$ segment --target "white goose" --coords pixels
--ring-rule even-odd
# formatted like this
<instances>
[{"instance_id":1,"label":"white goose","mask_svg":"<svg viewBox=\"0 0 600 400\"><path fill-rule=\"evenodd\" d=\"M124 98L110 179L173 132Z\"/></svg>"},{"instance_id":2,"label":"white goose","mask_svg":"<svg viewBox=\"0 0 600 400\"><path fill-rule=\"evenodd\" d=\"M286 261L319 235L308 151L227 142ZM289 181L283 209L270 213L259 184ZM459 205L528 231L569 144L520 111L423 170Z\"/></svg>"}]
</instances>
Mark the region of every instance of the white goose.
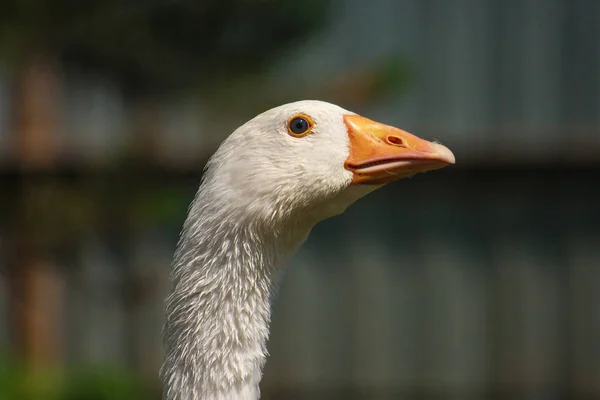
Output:
<instances>
[{"instance_id":1,"label":"white goose","mask_svg":"<svg viewBox=\"0 0 600 400\"><path fill-rule=\"evenodd\" d=\"M385 183L420 172L441 168L456 161L451 151L440 144L428 142L402 130L372 121L329 103L318 101L300 101L274 108L259 115L239 128L225 140L207 164L203 181L189 210L174 259L172 275L172 291L166 302L166 321L164 331L166 358L161 371L164 387L164 398L170 400L254 400L260 397L259 384L267 355L266 344L269 333L270 307L278 270L307 237L312 227L320 221L341 213L356 200Z\"/></svg>"}]
</instances>

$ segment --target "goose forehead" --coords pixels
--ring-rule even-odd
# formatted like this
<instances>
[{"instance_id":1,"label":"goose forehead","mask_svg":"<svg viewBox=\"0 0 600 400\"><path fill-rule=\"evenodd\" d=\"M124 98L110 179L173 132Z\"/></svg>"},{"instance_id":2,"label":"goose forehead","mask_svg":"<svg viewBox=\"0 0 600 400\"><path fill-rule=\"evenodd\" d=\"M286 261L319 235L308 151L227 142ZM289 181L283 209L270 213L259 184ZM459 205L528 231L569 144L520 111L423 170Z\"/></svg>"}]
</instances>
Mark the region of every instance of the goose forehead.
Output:
<instances>
[{"instance_id":1,"label":"goose forehead","mask_svg":"<svg viewBox=\"0 0 600 400\"><path fill-rule=\"evenodd\" d=\"M347 110L346 110L339 106L327 102L315 100L305 100L286 104L269 110L262 114L263 116L287 119L292 115L298 113L304 113L316 118L323 117L335 118L345 114L355 114Z\"/></svg>"}]
</instances>

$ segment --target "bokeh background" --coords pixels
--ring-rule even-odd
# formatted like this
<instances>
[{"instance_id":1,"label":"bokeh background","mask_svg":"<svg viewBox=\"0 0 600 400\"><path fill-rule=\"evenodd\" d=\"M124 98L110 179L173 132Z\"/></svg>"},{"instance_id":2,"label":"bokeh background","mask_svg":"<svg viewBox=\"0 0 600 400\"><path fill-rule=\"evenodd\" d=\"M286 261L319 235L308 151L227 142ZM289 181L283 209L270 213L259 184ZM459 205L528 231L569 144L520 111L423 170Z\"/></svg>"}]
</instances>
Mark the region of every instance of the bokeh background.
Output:
<instances>
[{"instance_id":1,"label":"bokeh background","mask_svg":"<svg viewBox=\"0 0 600 400\"><path fill-rule=\"evenodd\" d=\"M158 371L162 359L161 330L170 263L178 233L208 157L232 130L259 112L285 102L310 98L330 101L364 115L442 142L456 153L458 165L391 185L361 200L343 215L320 224L288 269L274 311L270 352L262 387L265 399L600 399L600 0L210 0L86 1L4 0L0 9L0 399L160 399Z\"/></svg>"}]
</instances>

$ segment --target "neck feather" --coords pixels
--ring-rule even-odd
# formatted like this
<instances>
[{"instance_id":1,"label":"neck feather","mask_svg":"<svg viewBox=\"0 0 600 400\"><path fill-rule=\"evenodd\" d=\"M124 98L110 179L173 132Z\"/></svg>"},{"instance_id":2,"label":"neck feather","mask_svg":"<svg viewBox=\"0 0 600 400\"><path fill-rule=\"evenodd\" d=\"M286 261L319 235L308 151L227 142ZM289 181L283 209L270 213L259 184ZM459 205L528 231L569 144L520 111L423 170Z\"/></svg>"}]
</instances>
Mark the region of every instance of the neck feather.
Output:
<instances>
[{"instance_id":1,"label":"neck feather","mask_svg":"<svg viewBox=\"0 0 600 400\"><path fill-rule=\"evenodd\" d=\"M271 297L279 268L306 237L310 228L288 227L278 230L271 226L267 229L247 219L237 217L220 202L203 193L201 189L191 208L176 252L172 274L172 291L167 300L164 334L166 357L161 373L164 385L164 398L168 400L237 399L253 400L259 398L259 384L267 353L266 347L269 331Z\"/></svg>"}]
</instances>

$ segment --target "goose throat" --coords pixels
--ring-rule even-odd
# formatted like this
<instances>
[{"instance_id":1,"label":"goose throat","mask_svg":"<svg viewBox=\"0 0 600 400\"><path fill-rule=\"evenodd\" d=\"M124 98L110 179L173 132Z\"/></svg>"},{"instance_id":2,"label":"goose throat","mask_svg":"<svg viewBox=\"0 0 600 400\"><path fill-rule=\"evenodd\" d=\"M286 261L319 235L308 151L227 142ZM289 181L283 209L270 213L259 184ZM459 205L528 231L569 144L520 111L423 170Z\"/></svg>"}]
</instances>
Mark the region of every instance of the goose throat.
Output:
<instances>
[{"instance_id":1,"label":"goose throat","mask_svg":"<svg viewBox=\"0 0 600 400\"><path fill-rule=\"evenodd\" d=\"M272 301L280 268L307 236L309 228L294 223L279 230L263 229L255 224L237 221L222 207L215 209L214 203L197 200L192 206L180 240L173 264L171 293L167 300L164 333L166 356L161 373L164 386L164 398L168 400L223 399L258 399L259 385L267 353L266 344L269 334Z\"/></svg>"}]
</instances>

